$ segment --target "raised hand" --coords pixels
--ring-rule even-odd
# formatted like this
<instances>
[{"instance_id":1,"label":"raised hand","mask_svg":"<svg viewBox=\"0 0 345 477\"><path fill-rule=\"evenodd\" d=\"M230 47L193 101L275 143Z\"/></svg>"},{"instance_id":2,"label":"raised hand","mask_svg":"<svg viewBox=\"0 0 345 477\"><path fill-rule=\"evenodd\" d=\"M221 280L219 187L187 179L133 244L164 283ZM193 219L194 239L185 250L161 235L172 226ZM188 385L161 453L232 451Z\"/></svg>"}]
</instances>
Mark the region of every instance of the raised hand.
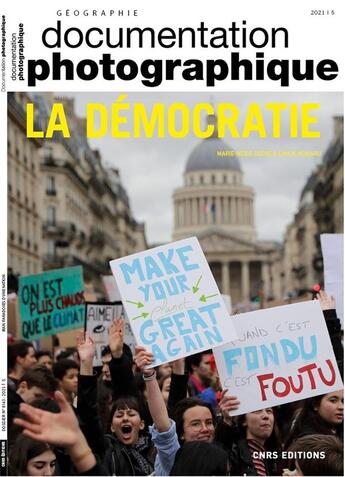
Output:
<instances>
[{"instance_id":1,"label":"raised hand","mask_svg":"<svg viewBox=\"0 0 345 477\"><path fill-rule=\"evenodd\" d=\"M317 300L318 298L322 310L328 310L335 309L336 307L336 305L334 297L326 293L325 291L321 290L320 291L317 295Z\"/></svg>"},{"instance_id":2,"label":"raised hand","mask_svg":"<svg viewBox=\"0 0 345 477\"><path fill-rule=\"evenodd\" d=\"M224 390L223 390L221 398L219 403L219 407L222 413L223 417L223 421L228 425L232 425L232 419L228 412L238 409L240 402L237 398L238 397L234 396L227 395L228 390L226 389Z\"/></svg>"},{"instance_id":3,"label":"raised hand","mask_svg":"<svg viewBox=\"0 0 345 477\"><path fill-rule=\"evenodd\" d=\"M80 359L81 362L90 361L92 362L95 355L96 350L96 346L94 340L84 332L82 332L78 334L76 339L77 343L77 348Z\"/></svg>"},{"instance_id":4,"label":"raised hand","mask_svg":"<svg viewBox=\"0 0 345 477\"><path fill-rule=\"evenodd\" d=\"M136 346L135 348L135 352L134 361L137 367L142 371L144 375L148 375L152 374L152 370L150 369L145 368L153 363L153 355L152 353L147 351L144 347L140 346Z\"/></svg>"},{"instance_id":5,"label":"raised hand","mask_svg":"<svg viewBox=\"0 0 345 477\"><path fill-rule=\"evenodd\" d=\"M172 372L177 375L183 375L185 372L185 359L183 358L176 360L171 363L172 365Z\"/></svg>"},{"instance_id":6,"label":"raised hand","mask_svg":"<svg viewBox=\"0 0 345 477\"><path fill-rule=\"evenodd\" d=\"M121 358L123 353L124 328L124 318L119 318L114 320L113 320L108 329L109 337L109 346L111 353L114 358Z\"/></svg>"},{"instance_id":7,"label":"raised hand","mask_svg":"<svg viewBox=\"0 0 345 477\"><path fill-rule=\"evenodd\" d=\"M72 408L62 393L58 391L55 394L55 398L60 408L60 413L53 413L36 408L24 403L20 404L20 411L26 418L15 418L14 423L24 428L23 434L35 440L66 448L75 466L79 473L83 473L93 468L96 464L96 460L94 455L88 445L86 439L79 426L77 418Z\"/></svg>"},{"instance_id":8,"label":"raised hand","mask_svg":"<svg viewBox=\"0 0 345 477\"><path fill-rule=\"evenodd\" d=\"M70 446L74 445L80 432L78 421L74 412L64 396L61 392L57 391L55 394L55 398L60 408L61 413L53 413L36 408L28 404L22 403L20 406L21 413L24 414L25 418L15 418L14 423L24 428L23 434L33 439L51 444L68 448Z\"/></svg>"}]
</instances>

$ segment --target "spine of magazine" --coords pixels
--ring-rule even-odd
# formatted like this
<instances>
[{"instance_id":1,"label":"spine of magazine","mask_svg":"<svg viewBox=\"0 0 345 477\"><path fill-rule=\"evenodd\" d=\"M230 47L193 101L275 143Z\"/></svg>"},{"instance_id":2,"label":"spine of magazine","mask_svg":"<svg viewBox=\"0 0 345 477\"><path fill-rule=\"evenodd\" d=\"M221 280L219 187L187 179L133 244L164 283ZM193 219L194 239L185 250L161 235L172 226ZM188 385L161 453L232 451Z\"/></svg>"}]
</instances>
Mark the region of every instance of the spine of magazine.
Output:
<instances>
[{"instance_id":1,"label":"spine of magazine","mask_svg":"<svg viewBox=\"0 0 345 477\"><path fill-rule=\"evenodd\" d=\"M6 274L2 273L1 280L1 320L0 343L1 356L0 363L0 379L1 387L0 391L1 395L0 410L1 414L0 431L0 475L7 475L7 355L6 351L7 343L7 293Z\"/></svg>"}]
</instances>

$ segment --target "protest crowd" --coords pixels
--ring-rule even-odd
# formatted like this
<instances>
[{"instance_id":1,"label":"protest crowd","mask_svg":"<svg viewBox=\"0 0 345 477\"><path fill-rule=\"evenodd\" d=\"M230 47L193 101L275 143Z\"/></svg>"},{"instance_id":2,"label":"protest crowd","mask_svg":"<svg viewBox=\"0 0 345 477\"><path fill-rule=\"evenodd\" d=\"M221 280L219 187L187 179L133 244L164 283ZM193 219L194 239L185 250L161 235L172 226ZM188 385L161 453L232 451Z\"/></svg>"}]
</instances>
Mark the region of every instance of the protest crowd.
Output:
<instances>
[{"instance_id":1,"label":"protest crowd","mask_svg":"<svg viewBox=\"0 0 345 477\"><path fill-rule=\"evenodd\" d=\"M102 367L94 368L95 338L83 332L78 335L75 349L62 353L55 358L48 350L36 352L31 342L23 340L13 342L8 348L8 427L10 475L294 475L343 475L343 391L339 390L305 399L234 416L229 415L239 407L240 401L231 389L222 389L212 350L203 351L153 368L153 354L140 345L136 347L134 355L124 340L124 318L111 322L108 332L108 345L102 351ZM334 299L321 290L318 297L341 376L343 367L343 354L340 323L336 315Z\"/></svg>"}]
</instances>

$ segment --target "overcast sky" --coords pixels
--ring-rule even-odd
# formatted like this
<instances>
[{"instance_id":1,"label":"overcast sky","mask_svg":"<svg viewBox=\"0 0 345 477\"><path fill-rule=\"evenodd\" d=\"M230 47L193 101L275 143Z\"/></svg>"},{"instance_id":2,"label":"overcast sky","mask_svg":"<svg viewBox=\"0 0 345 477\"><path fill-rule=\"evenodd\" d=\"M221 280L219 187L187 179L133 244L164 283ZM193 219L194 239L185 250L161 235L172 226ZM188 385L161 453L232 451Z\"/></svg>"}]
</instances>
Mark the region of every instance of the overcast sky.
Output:
<instances>
[{"instance_id":1,"label":"overcast sky","mask_svg":"<svg viewBox=\"0 0 345 477\"><path fill-rule=\"evenodd\" d=\"M184 139L176 139L168 137L161 139L113 139L110 134L103 138L90 140L91 146L99 149L105 162L118 168L124 185L129 196L132 209L136 220L145 222L148 243L162 242L171 240L173 224L173 209L172 196L173 190L183 184L183 172L189 155L193 149L202 139L195 138L192 134ZM256 193L255 204L256 227L259 239L281 241L287 224L291 222L296 211L300 193L308 177L321 158L284 158L280 157L266 158L240 158L244 177L244 183L253 187ZM225 141L230 148L237 150L259 149L272 150L320 150L324 152L333 136L333 125L332 116L342 114L343 96L338 93L216 93L211 94L206 93L130 93L127 99L129 103L144 102L149 109L155 101L169 104L176 102L184 102L191 107L198 102L211 102L215 105L221 102L235 103L242 111L246 111L246 105L251 102L263 103L268 102L300 102L320 103L317 129L321 130L321 138L312 140L300 139L258 139L255 134L248 139L234 139L226 136ZM116 101L117 93L66 93L66 95L75 97L77 115L84 117L87 102L99 102L107 106ZM288 115L284 113L283 120L287 126ZM269 115L266 113L267 125L271 124ZM242 119L239 124L244 124Z\"/></svg>"}]
</instances>

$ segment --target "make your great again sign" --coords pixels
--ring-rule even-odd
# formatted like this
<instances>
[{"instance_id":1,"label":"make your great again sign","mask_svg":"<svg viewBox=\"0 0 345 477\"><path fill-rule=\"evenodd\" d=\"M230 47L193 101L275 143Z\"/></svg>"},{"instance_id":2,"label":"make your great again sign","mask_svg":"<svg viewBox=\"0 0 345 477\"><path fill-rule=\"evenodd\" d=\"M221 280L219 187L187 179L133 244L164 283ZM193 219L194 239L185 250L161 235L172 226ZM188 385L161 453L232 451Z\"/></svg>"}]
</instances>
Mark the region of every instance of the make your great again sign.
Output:
<instances>
[{"instance_id":1,"label":"make your great again sign","mask_svg":"<svg viewBox=\"0 0 345 477\"><path fill-rule=\"evenodd\" d=\"M154 366L190 355L225 343L237 338L233 325L217 286L197 239L189 238L109 262L121 295L128 318L137 342L153 353L155 359Z\"/></svg>"},{"instance_id":2,"label":"make your great again sign","mask_svg":"<svg viewBox=\"0 0 345 477\"><path fill-rule=\"evenodd\" d=\"M228 389L228 394L236 396L240 402L239 410L231 412L231 415L237 415L326 393L341 389L343 386L322 311L318 301L304 302L246 313L233 317L239 339L213 350L223 389Z\"/></svg>"}]
</instances>

